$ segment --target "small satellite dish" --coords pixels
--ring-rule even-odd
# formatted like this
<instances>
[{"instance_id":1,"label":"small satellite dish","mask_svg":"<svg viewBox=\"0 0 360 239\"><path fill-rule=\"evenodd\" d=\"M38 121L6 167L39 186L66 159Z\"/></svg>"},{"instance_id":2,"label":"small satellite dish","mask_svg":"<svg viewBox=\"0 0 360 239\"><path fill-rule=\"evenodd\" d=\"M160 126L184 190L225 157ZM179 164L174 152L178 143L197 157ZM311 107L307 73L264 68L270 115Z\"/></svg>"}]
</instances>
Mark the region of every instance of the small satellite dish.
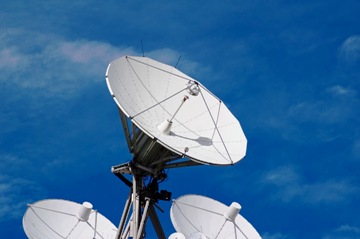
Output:
<instances>
[{"instance_id":1,"label":"small satellite dish","mask_svg":"<svg viewBox=\"0 0 360 239\"><path fill-rule=\"evenodd\" d=\"M65 238L70 239L87 239L91 238L96 239L114 239L118 229L106 218L95 210L92 209L92 204L88 202L81 204L65 200L55 199L48 199L39 201L33 204L28 205L28 207L23 218L23 227L26 234L29 239L61 239Z\"/></svg>"},{"instance_id":2,"label":"small satellite dish","mask_svg":"<svg viewBox=\"0 0 360 239\"><path fill-rule=\"evenodd\" d=\"M173 202L170 212L171 220L176 231L183 234L187 238L191 239L195 238L240 239L260 239L261 237L252 225L243 217L239 214L240 206L238 203L232 203L231 206L227 206L213 199L204 196L196 195L184 195L173 201Z\"/></svg>"},{"instance_id":3,"label":"small satellite dish","mask_svg":"<svg viewBox=\"0 0 360 239\"><path fill-rule=\"evenodd\" d=\"M174 233L173 233L167 238L170 239L186 239L184 235L182 233L176 232Z\"/></svg>"},{"instance_id":4,"label":"small satellite dish","mask_svg":"<svg viewBox=\"0 0 360 239\"><path fill-rule=\"evenodd\" d=\"M137 144L145 145L141 132L145 134L152 140L147 145L152 145L145 150L138 150L137 158L143 165L147 166L151 164L143 162L147 160L154 160L154 154L148 153L154 148L153 142L182 157L186 157L198 163L217 165L232 165L245 157L247 141L239 122L220 99L203 86L200 82L190 77L173 67L146 57L125 56L110 63L107 69L106 78L109 90L120 110L120 114L124 114L127 118L122 120L130 151L136 151ZM139 129L129 133L128 126L123 123L129 120ZM155 153L162 156L167 155L159 150ZM145 158L144 153L152 157Z\"/></svg>"}]
</instances>

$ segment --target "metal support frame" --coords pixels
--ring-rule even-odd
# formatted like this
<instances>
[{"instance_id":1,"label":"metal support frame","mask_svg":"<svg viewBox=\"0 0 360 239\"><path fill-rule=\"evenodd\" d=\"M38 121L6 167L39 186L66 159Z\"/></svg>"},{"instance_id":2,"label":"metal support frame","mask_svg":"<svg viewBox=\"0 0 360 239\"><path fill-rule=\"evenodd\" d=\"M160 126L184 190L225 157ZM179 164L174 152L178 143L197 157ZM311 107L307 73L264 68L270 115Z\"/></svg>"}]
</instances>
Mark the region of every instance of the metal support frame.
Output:
<instances>
[{"instance_id":1,"label":"metal support frame","mask_svg":"<svg viewBox=\"0 0 360 239\"><path fill-rule=\"evenodd\" d=\"M146 225L147 219L150 217L154 229L157 234L159 239L166 239L164 232L160 223L157 216L154 206L158 207L156 203L158 199L145 196L141 193L146 190L146 186L143 182L144 177L148 175L148 171L143 169L145 167L137 167L133 162L113 167L113 173L118 176L123 173L130 174L132 175L132 180L131 185L127 183L128 186L130 186L130 190L129 195L126 201L121 218L116 236L116 239L125 239L129 238L140 239L144 238L145 234L144 230ZM158 183L156 180L156 186ZM122 179L121 177L118 178Z\"/></svg>"},{"instance_id":2,"label":"metal support frame","mask_svg":"<svg viewBox=\"0 0 360 239\"><path fill-rule=\"evenodd\" d=\"M157 163L144 166L141 163L134 159L132 161L112 167L112 172L127 185L130 189L129 195L126 201L121 218L116 236L116 239L126 239L130 238L137 239L143 239L145 236L145 228L147 220L149 217L159 239L166 239L165 235L155 209L155 207L163 212L161 208L156 204L158 200L168 200L159 197L158 186L161 177L166 177L166 174L162 171L167 168L183 167L187 166L202 165L196 162L176 156L167 157L153 161ZM152 177L153 181L146 185L144 183L144 177ZM132 180L130 180L123 174L131 175Z\"/></svg>"}]
</instances>

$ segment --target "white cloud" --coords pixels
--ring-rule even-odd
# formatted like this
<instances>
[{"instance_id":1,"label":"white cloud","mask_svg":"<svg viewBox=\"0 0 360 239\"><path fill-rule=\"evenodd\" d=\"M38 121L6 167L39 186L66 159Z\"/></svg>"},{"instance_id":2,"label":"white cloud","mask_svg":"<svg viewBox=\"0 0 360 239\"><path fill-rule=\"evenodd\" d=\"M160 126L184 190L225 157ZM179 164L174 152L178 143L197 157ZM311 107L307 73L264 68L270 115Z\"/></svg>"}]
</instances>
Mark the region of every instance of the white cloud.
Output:
<instances>
[{"instance_id":1,"label":"white cloud","mask_svg":"<svg viewBox=\"0 0 360 239\"><path fill-rule=\"evenodd\" d=\"M276 233L272 233L266 232L262 235L260 236L264 239L283 239L290 238L286 235L282 235L284 234L278 232Z\"/></svg>"},{"instance_id":2,"label":"white cloud","mask_svg":"<svg viewBox=\"0 0 360 239\"><path fill-rule=\"evenodd\" d=\"M152 58L164 63L175 66L180 56L180 53L176 51L169 48L165 48L163 49L159 49L153 50L149 52L145 52L144 55Z\"/></svg>"},{"instance_id":3,"label":"white cloud","mask_svg":"<svg viewBox=\"0 0 360 239\"><path fill-rule=\"evenodd\" d=\"M6 49L0 53L0 64L3 68L3 74L0 79L0 81L7 82L11 82L13 86L25 92L28 90L36 92L39 96L68 98L86 89L86 87L95 82L105 81L104 77L107 64L112 60L125 54L132 54L135 52L130 48L118 48L105 43L92 41L75 41L71 42L49 35L41 35L34 33L20 32L16 32L21 39L28 35L33 36L33 43L30 39L24 46L17 42L3 42L2 47ZM36 43L41 38L42 44ZM9 61L6 61L10 55Z\"/></svg>"},{"instance_id":4,"label":"white cloud","mask_svg":"<svg viewBox=\"0 0 360 239\"><path fill-rule=\"evenodd\" d=\"M358 227L347 225L341 225L340 227L336 229L336 231L343 232L356 232L354 233L360 234L360 227Z\"/></svg>"},{"instance_id":5,"label":"white cloud","mask_svg":"<svg viewBox=\"0 0 360 239\"><path fill-rule=\"evenodd\" d=\"M18 219L22 217L26 209L27 202L28 204L39 198L42 198L45 194L44 189L35 182L18 176L24 174L23 170L34 171L33 162L31 163L28 161L11 154L0 154L0 168L4 169L0 178L0 222L9 220L14 219Z\"/></svg>"},{"instance_id":6,"label":"white cloud","mask_svg":"<svg viewBox=\"0 0 360 239\"><path fill-rule=\"evenodd\" d=\"M359 238L360 236L360 227L346 224L344 225L342 225L323 236L322 239L348 239Z\"/></svg>"},{"instance_id":7,"label":"white cloud","mask_svg":"<svg viewBox=\"0 0 360 239\"><path fill-rule=\"evenodd\" d=\"M360 108L360 100L359 102L357 91L350 87L346 87L339 85L333 85L320 92L318 99L301 101L288 107L287 111L284 114L283 120L278 124L278 128L282 130L288 139L302 140L310 137L307 133L310 133L302 129L303 125L306 124L315 129L311 132L311 139L322 142L329 142L342 136L348 132L337 130L339 125L347 124L349 122L356 122L357 116L357 109ZM275 119L274 122L278 122Z\"/></svg>"},{"instance_id":8,"label":"white cloud","mask_svg":"<svg viewBox=\"0 0 360 239\"><path fill-rule=\"evenodd\" d=\"M37 198L43 194L41 188L35 183L28 180L23 179L19 178L13 178L1 176L0 179L0 221L3 221L11 219L16 219L22 217L26 208L27 203L32 202L36 198Z\"/></svg>"},{"instance_id":9,"label":"white cloud","mask_svg":"<svg viewBox=\"0 0 360 239\"><path fill-rule=\"evenodd\" d=\"M351 36L344 41L340 48L340 54L343 59L349 62L354 62L360 59L360 35L353 35L355 36Z\"/></svg>"},{"instance_id":10,"label":"white cloud","mask_svg":"<svg viewBox=\"0 0 360 239\"><path fill-rule=\"evenodd\" d=\"M353 89L349 87L345 87L340 85L335 85L326 89L326 90L335 96L342 96L355 97L357 94L356 90Z\"/></svg>"},{"instance_id":11,"label":"white cloud","mask_svg":"<svg viewBox=\"0 0 360 239\"><path fill-rule=\"evenodd\" d=\"M98 82L105 83L105 72L108 65L111 61L125 55L141 55L130 47L117 47L104 42L90 41L85 39L72 41L66 40L59 36L42 34L19 29L2 29L7 32L0 41L0 62L0 67L2 71L0 78L0 82L11 82L12 87L18 87L17 92L22 91L31 91L33 96L37 95L44 97L70 98L86 89L86 87ZM150 51L146 54L158 60L168 64L175 65L178 59L181 54L169 48L163 48ZM183 60L180 63L184 69L194 73L198 65L190 60ZM21 39L27 39L24 43Z\"/></svg>"},{"instance_id":12,"label":"white cloud","mask_svg":"<svg viewBox=\"0 0 360 239\"><path fill-rule=\"evenodd\" d=\"M20 53L19 54L18 50L13 47L9 48L5 48L0 51L0 69L4 68L8 68L15 69L17 66L26 64L26 57Z\"/></svg>"},{"instance_id":13,"label":"white cloud","mask_svg":"<svg viewBox=\"0 0 360 239\"><path fill-rule=\"evenodd\" d=\"M335 203L347 201L353 195L359 192L359 188L344 180L331 180L316 182L305 182L304 178L292 166L288 166L275 169L264 174L260 183L266 187L275 187L276 193L273 194L273 200L280 200L284 202L288 202L296 200L311 204L324 203Z\"/></svg>"},{"instance_id":14,"label":"white cloud","mask_svg":"<svg viewBox=\"0 0 360 239\"><path fill-rule=\"evenodd\" d=\"M358 115L358 110L360 107L360 101L358 95L357 88L350 85L345 86L341 84L333 84L320 91L315 95L306 96L305 98L290 99L291 96L280 90L271 98L270 96L265 108L263 101L261 107L261 117L256 117L251 120L252 124L258 124L255 126L264 129L291 142L302 142L311 140L311 142L330 142L341 137L348 137L356 126ZM349 127L341 127L346 124ZM291 104L288 102L294 102Z\"/></svg>"},{"instance_id":15,"label":"white cloud","mask_svg":"<svg viewBox=\"0 0 360 239\"><path fill-rule=\"evenodd\" d=\"M281 186L285 185L290 182L296 182L300 181L300 177L298 173L291 167L283 167L279 168L276 169L265 174L264 179L267 182L274 185Z\"/></svg>"},{"instance_id":16,"label":"white cloud","mask_svg":"<svg viewBox=\"0 0 360 239\"><path fill-rule=\"evenodd\" d=\"M79 66L83 66L85 71L84 74L87 75L89 70L94 75L105 74L104 66L106 66L113 60L117 58L126 55L138 54L131 48L118 48L106 43L93 41L81 40L79 41L61 41L55 45L52 53L68 62Z\"/></svg>"},{"instance_id":17,"label":"white cloud","mask_svg":"<svg viewBox=\"0 0 360 239\"><path fill-rule=\"evenodd\" d=\"M329 100L307 101L301 102L291 106L288 111L288 115L290 119L298 123L305 122L317 123L324 125L335 124L339 123L344 122L350 118L355 116L355 112L353 107L356 102L349 100L342 101L338 100L333 100L327 99Z\"/></svg>"}]
</instances>

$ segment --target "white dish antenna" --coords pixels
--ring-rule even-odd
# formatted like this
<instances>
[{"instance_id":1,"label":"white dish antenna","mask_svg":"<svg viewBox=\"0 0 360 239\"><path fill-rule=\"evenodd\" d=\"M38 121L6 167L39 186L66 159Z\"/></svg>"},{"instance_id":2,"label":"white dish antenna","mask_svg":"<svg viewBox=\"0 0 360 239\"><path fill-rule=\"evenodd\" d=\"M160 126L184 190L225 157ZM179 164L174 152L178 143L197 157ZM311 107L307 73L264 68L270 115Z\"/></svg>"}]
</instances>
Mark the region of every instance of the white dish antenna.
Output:
<instances>
[{"instance_id":1,"label":"white dish antenna","mask_svg":"<svg viewBox=\"0 0 360 239\"><path fill-rule=\"evenodd\" d=\"M173 201L170 213L172 223L177 232L183 234L188 239L202 238L215 239L260 239L261 237L253 226L243 217L239 213L241 206L237 203L233 203L229 206L208 197L197 195L185 195Z\"/></svg>"},{"instance_id":2,"label":"white dish antenna","mask_svg":"<svg viewBox=\"0 0 360 239\"><path fill-rule=\"evenodd\" d=\"M106 74L107 83L109 90L120 110L120 113L126 115L127 119L122 118L123 122L130 120L140 131L144 133L154 141L179 156L188 158L198 163L218 165L232 165L245 157L247 141L239 122L220 99L213 94L199 82L173 67L145 57L126 56L113 61L109 64ZM128 139L129 148L137 154L134 144L135 140L130 138L131 132L127 134L128 129L124 126ZM136 129L132 131L138 133Z\"/></svg>"},{"instance_id":3,"label":"white dish antenna","mask_svg":"<svg viewBox=\"0 0 360 239\"><path fill-rule=\"evenodd\" d=\"M92 204L88 202L81 204L65 200L53 199L49 199L36 202L36 203L28 205L28 207L23 218L23 227L26 234L29 239L65 239L63 238L72 239L111 239L115 238L118 229L106 218L95 210L92 209Z\"/></svg>"}]
</instances>

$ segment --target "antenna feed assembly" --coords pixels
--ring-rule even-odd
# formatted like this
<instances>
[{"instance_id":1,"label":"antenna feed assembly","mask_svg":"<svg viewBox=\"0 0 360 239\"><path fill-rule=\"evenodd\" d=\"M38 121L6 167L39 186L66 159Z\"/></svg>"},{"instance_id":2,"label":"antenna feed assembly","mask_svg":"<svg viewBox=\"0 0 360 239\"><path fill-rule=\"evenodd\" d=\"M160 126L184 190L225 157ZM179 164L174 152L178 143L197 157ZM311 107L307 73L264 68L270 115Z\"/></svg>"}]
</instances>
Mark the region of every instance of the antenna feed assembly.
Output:
<instances>
[{"instance_id":1,"label":"antenna feed assembly","mask_svg":"<svg viewBox=\"0 0 360 239\"><path fill-rule=\"evenodd\" d=\"M78 211L76 217L77 215L77 218L81 221L86 221L88 220L90 215L92 211L93 205L91 203L87 202L83 202L83 203L80 207Z\"/></svg>"},{"instance_id":2,"label":"antenna feed assembly","mask_svg":"<svg viewBox=\"0 0 360 239\"><path fill-rule=\"evenodd\" d=\"M185 95L182 100L181 103L173 115L170 120L168 119L164 121L160 124L157 126L158 130L164 134L169 135L171 134L171 129L173 122L174 121L172 121L183 105L189 98L187 95Z\"/></svg>"},{"instance_id":3,"label":"antenna feed assembly","mask_svg":"<svg viewBox=\"0 0 360 239\"><path fill-rule=\"evenodd\" d=\"M185 102L186 101L189 99L189 96L185 95L182 100L180 105L175 112L171 118L164 121L159 125L157 127L159 131L166 135L170 135L171 133L171 129L173 122L173 120L178 112ZM199 83L195 81L191 80L188 81L186 89L187 91L191 96L199 96L197 95L201 92L200 91Z\"/></svg>"},{"instance_id":4,"label":"antenna feed assembly","mask_svg":"<svg viewBox=\"0 0 360 239\"><path fill-rule=\"evenodd\" d=\"M186 88L189 94L193 96L197 96L200 92L200 90L199 83L195 81L191 80L190 79L187 85L187 88Z\"/></svg>"}]
</instances>

